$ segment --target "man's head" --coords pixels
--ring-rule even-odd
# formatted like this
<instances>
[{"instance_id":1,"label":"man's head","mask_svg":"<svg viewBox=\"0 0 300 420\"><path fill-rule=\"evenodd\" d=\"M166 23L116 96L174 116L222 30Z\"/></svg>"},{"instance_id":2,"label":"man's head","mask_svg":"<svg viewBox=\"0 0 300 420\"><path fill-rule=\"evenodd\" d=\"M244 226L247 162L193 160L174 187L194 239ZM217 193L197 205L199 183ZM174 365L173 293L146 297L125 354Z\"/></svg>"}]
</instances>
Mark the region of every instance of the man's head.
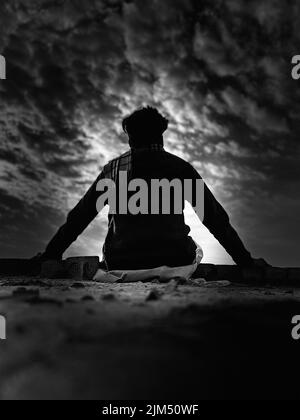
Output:
<instances>
[{"instance_id":1,"label":"man's head","mask_svg":"<svg viewBox=\"0 0 300 420\"><path fill-rule=\"evenodd\" d=\"M163 145L163 133L167 130L168 126L168 120L163 117L156 108L147 107L138 110L123 120L122 124L124 132L128 135L129 139L129 143L131 147L136 148L142 148L151 144L159 144Z\"/></svg>"}]
</instances>

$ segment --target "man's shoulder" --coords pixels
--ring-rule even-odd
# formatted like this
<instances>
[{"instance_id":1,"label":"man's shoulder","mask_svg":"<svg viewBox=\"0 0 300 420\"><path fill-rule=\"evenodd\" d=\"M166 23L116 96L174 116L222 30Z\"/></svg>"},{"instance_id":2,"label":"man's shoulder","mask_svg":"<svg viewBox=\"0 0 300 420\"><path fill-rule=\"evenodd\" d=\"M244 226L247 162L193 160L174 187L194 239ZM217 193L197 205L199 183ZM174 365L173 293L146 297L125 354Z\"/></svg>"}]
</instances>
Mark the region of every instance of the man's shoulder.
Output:
<instances>
[{"instance_id":1,"label":"man's shoulder","mask_svg":"<svg viewBox=\"0 0 300 420\"><path fill-rule=\"evenodd\" d=\"M104 174L107 175L111 174L111 172L117 169L121 169L129 164L131 157L131 152L130 150L118 156L111 160L104 166L103 171Z\"/></svg>"},{"instance_id":2,"label":"man's shoulder","mask_svg":"<svg viewBox=\"0 0 300 420\"><path fill-rule=\"evenodd\" d=\"M174 163L176 165L178 165L183 168L189 171L194 170L194 168L192 164L183 158L175 154L165 151L167 158L168 159Z\"/></svg>"},{"instance_id":3,"label":"man's shoulder","mask_svg":"<svg viewBox=\"0 0 300 420\"><path fill-rule=\"evenodd\" d=\"M110 166L120 161L121 160L126 159L126 158L131 156L131 150L128 150L128 151L110 160L105 166Z\"/></svg>"}]
</instances>

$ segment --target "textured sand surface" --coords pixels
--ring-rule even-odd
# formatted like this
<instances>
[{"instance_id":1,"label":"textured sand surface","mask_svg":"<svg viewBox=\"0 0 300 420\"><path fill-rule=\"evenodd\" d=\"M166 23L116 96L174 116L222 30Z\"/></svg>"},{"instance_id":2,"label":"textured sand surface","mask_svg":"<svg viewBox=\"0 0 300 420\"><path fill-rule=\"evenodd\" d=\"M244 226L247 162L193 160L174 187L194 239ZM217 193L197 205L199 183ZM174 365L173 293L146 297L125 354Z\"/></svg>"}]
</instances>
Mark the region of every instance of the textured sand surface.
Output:
<instances>
[{"instance_id":1,"label":"textured sand surface","mask_svg":"<svg viewBox=\"0 0 300 420\"><path fill-rule=\"evenodd\" d=\"M190 285L177 285L174 281L168 284L123 284L107 285L90 282L76 282L68 280L51 280L32 278L8 278L2 277L0 281L0 314L7 316L7 341L0 341L0 399L158 399L255 398L290 398L299 396L298 380L300 372L297 361L300 343L291 339L291 318L300 312L300 290L273 288L264 289L221 282L210 283L196 282Z\"/></svg>"}]
</instances>

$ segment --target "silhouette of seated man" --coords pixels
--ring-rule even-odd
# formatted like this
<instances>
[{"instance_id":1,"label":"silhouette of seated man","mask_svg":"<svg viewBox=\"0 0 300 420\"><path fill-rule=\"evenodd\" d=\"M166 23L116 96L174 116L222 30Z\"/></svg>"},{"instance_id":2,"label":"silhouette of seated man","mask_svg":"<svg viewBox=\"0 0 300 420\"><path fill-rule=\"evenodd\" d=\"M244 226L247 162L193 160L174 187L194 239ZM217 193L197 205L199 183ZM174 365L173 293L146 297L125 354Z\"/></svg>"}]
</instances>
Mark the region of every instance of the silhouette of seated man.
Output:
<instances>
[{"instance_id":1,"label":"silhouette of seated man","mask_svg":"<svg viewBox=\"0 0 300 420\"><path fill-rule=\"evenodd\" d=\"M97 201L101 193L97 189L97 185L100 179L111 179L117 183L120 172L127 172L128 180L137 179L143 179L149 184L152 179L183 180L201 180L200 176L194 168L189 163L178 157L165 151L163 136L168 127L168 121L155 109L148 107L137 111L123 120L123 128L129 139L130 151L109 162L85 195L77 205L69 214L66 222L58 231L47 247L42 259L61 259L66 250L88 226L97 215ZM108 216L108 232L103 249L104 263L107 269L114 270L148 269L166 265L172 267L177 267L192 264L195 259L196 245L190 236L190 229L185 223L183 211L179 214L170 211L170 214L121 214L117 212ZM251 266L259 260L254 260L243 244L237 233L231 225L227 213L204 183L204 214L203 223L231 256L237 265L244 266Z\"/></svg>"}]
</instances>

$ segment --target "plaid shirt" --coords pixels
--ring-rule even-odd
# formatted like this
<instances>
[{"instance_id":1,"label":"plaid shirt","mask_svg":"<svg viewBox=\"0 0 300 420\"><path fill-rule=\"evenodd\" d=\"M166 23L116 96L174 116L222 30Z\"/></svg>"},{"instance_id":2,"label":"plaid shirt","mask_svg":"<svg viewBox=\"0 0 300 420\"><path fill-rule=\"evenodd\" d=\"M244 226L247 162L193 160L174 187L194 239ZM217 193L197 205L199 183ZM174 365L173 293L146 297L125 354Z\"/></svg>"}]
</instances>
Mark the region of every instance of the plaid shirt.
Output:
<instances>
[{"instance_id":1,"label":"plaid shirt","mask_svg":"<svg viewBox=\"0 0 300 420\"><path fill-rule=\"evenodd\" d=\"M109 162L104 168L100 176L105 178L112 179L116 183L118 182L118 178L119 172L123 171L128 173L130 180L132 173L132 158L134 152L155 152L164 151L163 145L153 144L146 148L135 149L133 148L119 157Z\"/></svg>"},{"instance_id":2,"label":"plaid shirt","mask_svg":"<svg viewBox=\"0 0 300 420\"><path fill-rule=\"evenodd\" d=\"M163 265L176 266L191 264L195 257L196 246L189 234L191 229L185 224L183 211L181 215L129 215L109 214L108 232L103 249L104 259L109 269L128 269L151 268ZM49 244L44 255L50 258L60 259L65 251L87 227L97 215L96 204L100 194L96 188L98 181L104 178L112 179L117 185L120 171L127 171L129 180L139 178L148 181L152 179L189 179L196 180L201 178L195 169L188 163L176 156L166 152L161 145L152 145L146 149L133 149L108 163L85 195L69 214L66 222L59 230ZM205 184L204 195L204 224L233 258L237 264L245 266L252 265L253 260L249 252L245 248L237 233L230 224L228 215Z\"/></svg>"}]
</instances>

